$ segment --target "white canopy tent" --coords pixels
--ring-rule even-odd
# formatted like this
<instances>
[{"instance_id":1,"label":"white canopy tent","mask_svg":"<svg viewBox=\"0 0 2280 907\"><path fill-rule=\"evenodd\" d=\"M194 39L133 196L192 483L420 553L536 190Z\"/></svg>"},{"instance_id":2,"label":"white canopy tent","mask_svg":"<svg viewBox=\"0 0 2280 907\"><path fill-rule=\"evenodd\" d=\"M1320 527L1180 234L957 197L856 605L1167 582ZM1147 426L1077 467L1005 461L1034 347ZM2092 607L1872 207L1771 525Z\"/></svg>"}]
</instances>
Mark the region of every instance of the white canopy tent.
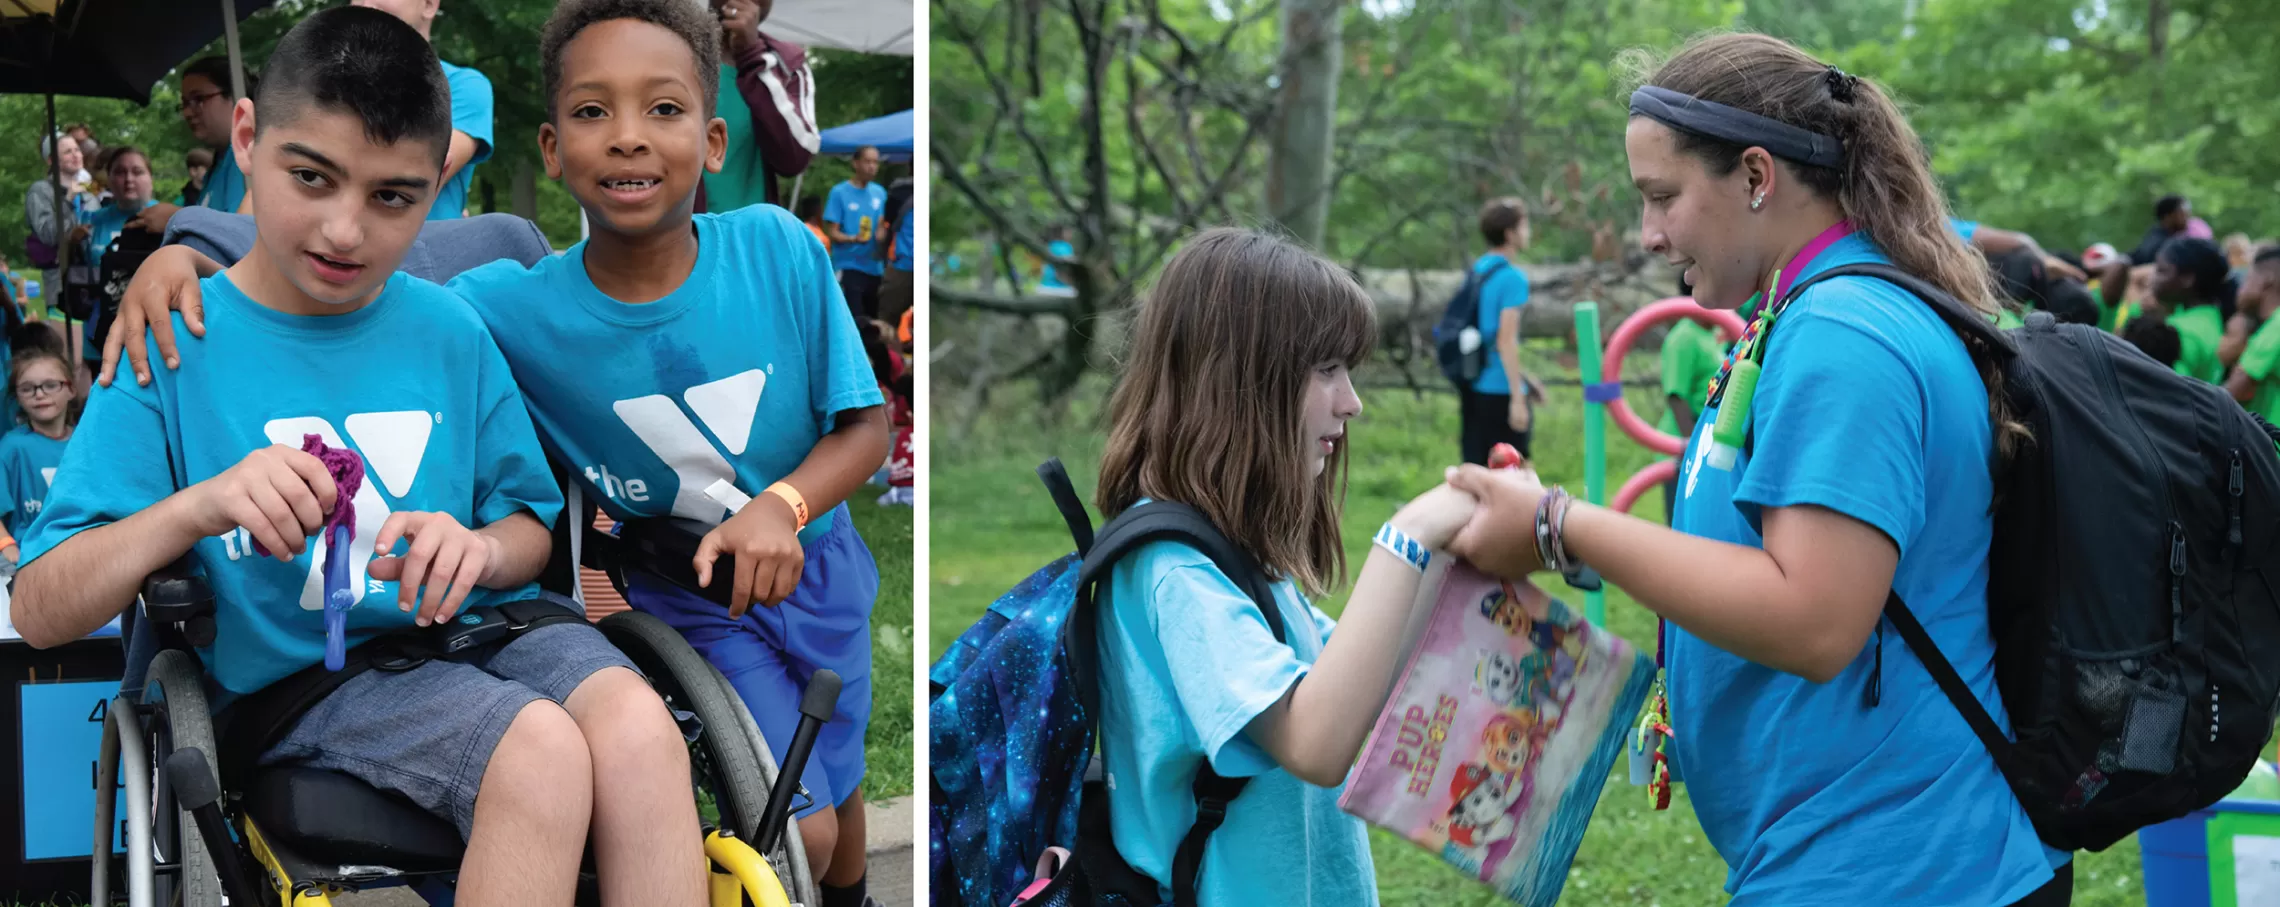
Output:
<instances>
[{"instance_id":1,"label":"white canopy tent","mask_svg":"<svg viewBox=\"0 0 2280 907\"><path fill-rule=\"evenodd\" d=\"M915 35L913 0L777 0L761 29L769 35L806 46L850 50L869 54L913 56Z\"/></svg>"}]
</instances>

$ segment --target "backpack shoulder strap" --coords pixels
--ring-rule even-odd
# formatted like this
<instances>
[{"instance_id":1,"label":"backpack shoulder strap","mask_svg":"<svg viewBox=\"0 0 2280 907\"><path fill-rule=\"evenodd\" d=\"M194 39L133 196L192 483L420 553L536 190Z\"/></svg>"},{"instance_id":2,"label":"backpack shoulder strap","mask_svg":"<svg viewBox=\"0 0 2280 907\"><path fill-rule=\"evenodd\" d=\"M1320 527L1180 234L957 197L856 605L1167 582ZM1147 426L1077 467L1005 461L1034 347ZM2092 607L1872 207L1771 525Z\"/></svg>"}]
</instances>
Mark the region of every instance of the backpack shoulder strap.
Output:
<instances>
[{"instance_id":1,"label":"backpack shoulder strap","mask_svg":"<svg viewBox=\"0 0 2280 907\"><path fill-rule=\"evenodd\" d=\"M1203 551L1260 609L1276 641L1288 644L1287 630L1270 584L1257 564L1196 509L1182 504L1158 501L1132 507L1103 526L1085 555L1079 576L1076 603L1068 622L1063 643L1090 721L1097 713L1099 694L1097 667L1098 611L1094 592L1098 583L1105 582L1117 562L1146 543L1159 540L1179 541ZM1197 816L1174 855L1172 886L1174 907L1197 907L1200 870L1208 838L1224 821L1228 807L1245 790L1250 778L1220 776L1206 760L1200 764L1192 786Z\"/></svg>"},{"instance_id":2,"label":"backpack shoulder strap","mask_svg":"<svg viewBox=\"0 0 2280 907\"><path fill-rule=\"evenodd\" d=\"M2011 773L2011 742L1943 654L1896 590L1888 590L1883 614L1931 674L1935 682L1984 745L2006 779ZM1885 263L1855 263L1829 269L1800 282L1778 304L1784 308L1807 288L1827 279L1845 276L1868 276L1891 282L1927 303L1957 335L1982 342L1999 360L2018 356L2016 344L1985 318L1947 293L1916 276Z\"/></svg>"},{"instance_id":3,"label":"backpack shoulder strap","mask_svg":"<svg viewBox=\"0 0 2280 907\"><path fill-rule=\"evenodd\" d=\"M1896 285L1922 300L1957 334L1967 339L1980 341L2001 360L2017 356L2016 345L1986 318L1934 285L1893 265L1877 262L1862 262L1833 267L1797 283L1777 305L1776 312L1784 309L1807 289L1829 279L1850 276L1874 277Z\"/></svg>"},{"instance_id":4,"label":"backpack shoulder strap","mask_svg":"<svg viewBox=\"0 0 2280 907\"><path fill-rule=\"evenodd\" d=\"M1057 457L1046 460L1035 471L1047 489L1070 532L1079 556L1083 556L1092 548L1095 536L1090 516L1074 487L1061 460Z\"/></svg>"}]
</instances>

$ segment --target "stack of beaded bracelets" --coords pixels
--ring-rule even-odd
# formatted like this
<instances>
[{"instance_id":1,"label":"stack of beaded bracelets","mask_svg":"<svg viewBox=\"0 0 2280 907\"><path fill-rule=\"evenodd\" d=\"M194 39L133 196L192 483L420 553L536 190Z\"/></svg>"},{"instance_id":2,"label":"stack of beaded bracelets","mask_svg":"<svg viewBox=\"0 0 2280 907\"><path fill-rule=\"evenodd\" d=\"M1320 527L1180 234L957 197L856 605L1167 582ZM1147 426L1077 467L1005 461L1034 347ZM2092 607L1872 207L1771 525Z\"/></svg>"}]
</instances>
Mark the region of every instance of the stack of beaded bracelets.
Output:
<instances>
[{"instance_id":1,"label":"stack of beaded bracelets","mask_svg":"<svg viewBox=\"0 0 2280 907\"><path fill-rule=\"evenodd\" d=\"M1545 491L1540 500L1534 519L1534 531L1540 564L1565 576L1576 576L1583 568L1582 564L1571 559L1564 547L1564 520L1575 499L1561 487L1555 485Z\"/></svg>"}]
</instances>

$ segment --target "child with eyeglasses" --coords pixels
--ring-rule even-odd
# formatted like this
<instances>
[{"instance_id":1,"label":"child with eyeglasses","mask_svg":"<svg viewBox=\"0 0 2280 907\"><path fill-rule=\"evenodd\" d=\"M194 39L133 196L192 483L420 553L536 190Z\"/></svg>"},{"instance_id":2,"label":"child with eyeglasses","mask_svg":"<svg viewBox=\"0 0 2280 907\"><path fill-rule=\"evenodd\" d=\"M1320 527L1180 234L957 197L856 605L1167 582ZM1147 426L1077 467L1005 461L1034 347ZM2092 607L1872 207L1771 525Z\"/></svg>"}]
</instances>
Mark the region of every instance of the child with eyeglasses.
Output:
<instances>
[{"instance_id":1,"label":"child with eyeglasses","mask_svg":"<svg viewBox=\"0 0 2280 907\"><path fill-rule=\"evenodd\" d=\"M0 438L0 527L0 570L13 572L20 554L13 533L24 531L38 514L79 414L79 400L71 379L70 364L59 350L40 348L19 353L9 365L9 388L17 405L20 423Z\"/></svg>"}]
</instances>

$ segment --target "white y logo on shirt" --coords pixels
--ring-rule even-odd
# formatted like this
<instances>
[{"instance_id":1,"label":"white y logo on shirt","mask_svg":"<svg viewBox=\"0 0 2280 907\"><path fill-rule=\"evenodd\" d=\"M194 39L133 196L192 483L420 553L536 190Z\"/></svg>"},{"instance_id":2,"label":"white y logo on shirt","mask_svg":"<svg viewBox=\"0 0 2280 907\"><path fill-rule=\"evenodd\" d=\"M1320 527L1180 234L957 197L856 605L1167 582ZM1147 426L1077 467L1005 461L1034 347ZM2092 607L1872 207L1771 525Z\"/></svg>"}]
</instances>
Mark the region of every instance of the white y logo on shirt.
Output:
<instances>
[{"instance_id":1,"label":"white y logo on shirt","mask_svg":"<svg viewBox=\"0 0 2280 907\"><path fill-rule=\"evenodd\" d=\"M735 470L721 452L738 457L746 451L768 372L753 368L729 377L689 388L682 396L688 406L720 442L717 449L668 395L656 394L613 402L613 411L650 450L677 475L678 484L671 515L717 525L726 509L703 493L716 480L736 481ZM612 500L621 496L636 503L649 501L646 484L638 479L619 481L604 465L584 468L586 478Z\"/></svg>"},{"instance_id":2,"label":"white y logo on shirt","mask_svg":"<svg viewBox=\"0 0 2280 907\"><path fill-rule=\"evenodd\" d=\"M384 590L384 582L367 578L367 567L374 554L374 538L393 511L376 486L385 488L388 496L403 499L415 483L438 415L420 410L353 414L345 418L346 431L365 461L367 476L353 499L358 523L350 554L351 590L357 601ZM346 446L331 423L320 416L273 419L264 426L264 433L272 443L299 448L305 434L318 434L330 448ZM320 534L312 541L310 566L300 599L303 610L323 609L322 564L329 542ZM226 552L233 561L252 553L250 534L241 527L223 536Z\"/></svg>"}]
</instances>

